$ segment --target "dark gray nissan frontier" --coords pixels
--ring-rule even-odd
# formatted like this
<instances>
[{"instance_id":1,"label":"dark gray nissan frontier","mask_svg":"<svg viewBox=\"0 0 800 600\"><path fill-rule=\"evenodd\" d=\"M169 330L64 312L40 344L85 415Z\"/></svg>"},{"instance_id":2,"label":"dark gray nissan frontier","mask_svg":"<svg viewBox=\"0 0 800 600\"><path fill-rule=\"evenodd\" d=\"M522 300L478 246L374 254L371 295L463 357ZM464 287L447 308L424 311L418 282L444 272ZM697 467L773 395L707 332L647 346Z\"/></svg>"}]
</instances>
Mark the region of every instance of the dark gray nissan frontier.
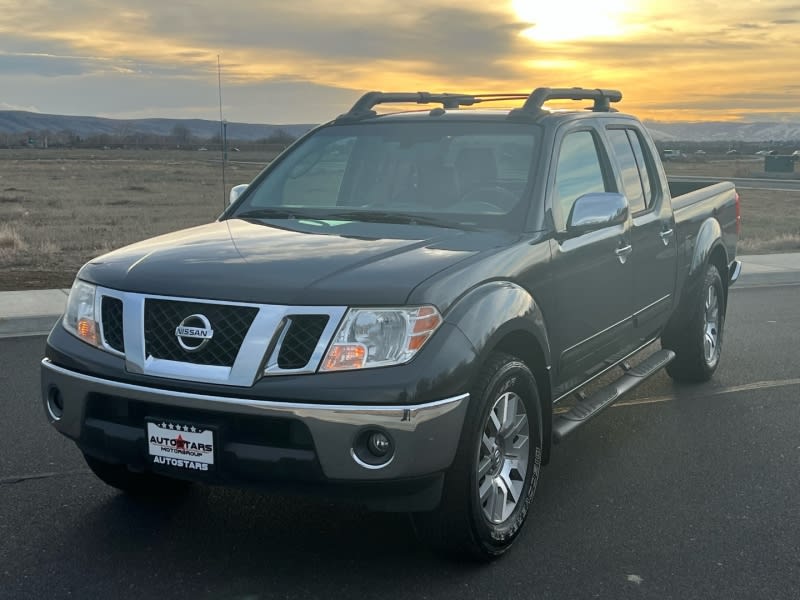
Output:
<instances>
[{"instance_id":1,"label":"dark gray nissan frontier","mask_svg":"<svg viewBox=\"0 0 800 600\"><path fill-rule=\"evenodd\" d=\"M611 108L622 99L619 91L539 88L528 94L367 93L346 113L308 133L275 159L250 185L233 188L231 204L215 222L137 243L89 261L77 274L65 314L49 336L41 368L44 409L54 428L77 443L92 471L106 483L133 494L175 494L195 482L254 486L352 499L374 509L411 512L420 535L439 548L480 558L497 557L510 547L525 521L550 447L663 367L677 381L707 381L720 362L729 287L741 272L735 257L740 223L739 198L732 184L669 184L650 136L638 120ZM421 109L379 114L375 109L390 103L422 105ZM550 100L575 100L576 110L548 110ZM487 103L522 101L515 109L484 109Z\"/></svg>"}]
</instances>

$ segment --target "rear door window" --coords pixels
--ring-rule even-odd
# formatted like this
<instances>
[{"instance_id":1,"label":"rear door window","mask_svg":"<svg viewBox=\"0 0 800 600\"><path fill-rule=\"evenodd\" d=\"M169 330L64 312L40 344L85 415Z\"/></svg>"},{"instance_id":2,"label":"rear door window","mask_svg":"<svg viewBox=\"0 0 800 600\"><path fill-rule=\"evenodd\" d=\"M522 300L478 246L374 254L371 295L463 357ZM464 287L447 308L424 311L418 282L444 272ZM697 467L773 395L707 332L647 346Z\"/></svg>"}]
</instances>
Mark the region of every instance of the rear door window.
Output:
<instances>
[{"instance_id":1,"label":"rear door window","mask_svg":"<svg viewBox=\"0 0 800 600\"><path fill-rule=\"evenodd\" d=\"M623 129L612 129L607 132L612 149L617 161L623 186L623 191L629 202L631 213L635 214L644 211L647 207L641 174L627 130Z\"/></svg>"},{"instance_id":2,"label":"rear door window","mask_svg":"<svg viewBox=\"0 0 800 600\"><path fill-rule=\"evenodd\" d=\"M656 191L653 186L657 186L656 179L653 175L653 163L644 147L639 133L632 129L626 129L627 133L632 146L639 170L646 205L648 209L652 208L656 195Z\"/></svg>"}]
</instances>

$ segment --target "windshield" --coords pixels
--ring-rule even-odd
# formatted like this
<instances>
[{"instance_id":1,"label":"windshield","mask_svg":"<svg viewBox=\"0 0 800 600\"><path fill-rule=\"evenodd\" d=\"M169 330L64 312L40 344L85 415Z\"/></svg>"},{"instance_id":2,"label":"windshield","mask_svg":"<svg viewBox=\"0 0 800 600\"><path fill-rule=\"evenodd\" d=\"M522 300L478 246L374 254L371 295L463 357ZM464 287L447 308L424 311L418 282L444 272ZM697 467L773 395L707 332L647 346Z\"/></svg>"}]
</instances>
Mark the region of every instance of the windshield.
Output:
<instances>
[{"instance_id":1,"label":"windshield","mask_svg":"<svg viewBox=\"0 0 800 600\"><path fill-rule=\"evenodd\" d=\"M283 218L414 223L455 227L475 226L518 229L527 211L526 193L538 134L537 126L494 122L416 122L331 125L318 131L294 148L273 168L255 182L229 218Z\"/></svg>"}]
</instances>

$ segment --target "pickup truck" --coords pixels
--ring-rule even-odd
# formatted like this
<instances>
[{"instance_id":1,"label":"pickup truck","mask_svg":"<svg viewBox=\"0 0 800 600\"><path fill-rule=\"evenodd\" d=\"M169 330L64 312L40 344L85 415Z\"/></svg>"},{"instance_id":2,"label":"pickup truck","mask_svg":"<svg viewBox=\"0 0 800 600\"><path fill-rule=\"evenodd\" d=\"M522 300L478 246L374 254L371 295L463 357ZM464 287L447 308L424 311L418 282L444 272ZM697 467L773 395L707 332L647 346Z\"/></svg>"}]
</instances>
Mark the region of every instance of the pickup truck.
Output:
<instances>
[{"instance_id":1,"label":"pickup truck","mask_svg":"<svg viewBox=\"0 0 800 600\"><path fill-rule=\"evenodd\" d=\"M409 511L419 534L437 548L488 560L508 550L526 520L541 472L553 445L662 368L679 381L706 381L720 364L729 287L738 277L739 198L731 183L669 185L651 137L637 119L612 109L620 91L539 88L528 94L367 93L346 113L306 134L274 160L252 183L231 190L231 204L215 222L137 243L89 261L77 274L63 318L50 333L41 367L43 406L54 428L77 443L92 471L106 483L133 494L176 495L193 482L253 486L351 499L375 510ZM588 110L548 110L543 104L554 99L592 102ZM377 113L376 106L417 103L422 109ZM524 101L515 109L483 108L478 103Z\"/></svg>"}]
</instances>

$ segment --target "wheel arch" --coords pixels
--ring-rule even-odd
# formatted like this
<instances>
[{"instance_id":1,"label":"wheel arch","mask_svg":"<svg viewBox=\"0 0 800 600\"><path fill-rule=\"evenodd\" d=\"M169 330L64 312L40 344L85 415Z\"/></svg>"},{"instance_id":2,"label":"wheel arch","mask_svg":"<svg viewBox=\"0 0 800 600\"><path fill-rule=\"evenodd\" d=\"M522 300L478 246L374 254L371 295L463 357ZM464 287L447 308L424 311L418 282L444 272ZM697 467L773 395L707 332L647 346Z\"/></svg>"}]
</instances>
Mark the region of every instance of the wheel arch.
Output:
<instances>
[{"instance_id":1,"label":"wheel arch","mask_svg":"<svg viewBox=\"0 0 800 600\"><path fill-rule=\"evenodd\" d=\"M711 252L708 260L709 264L714 264L719 272L722 282L724 293L724 302L723 311L726 312L728 303L727 301L729 284L728 269L728 264L727 253L725 248L721 241L715 245Z\"/></svg>"},{"instance_id":2,"label":"wheel arch","mask_svg":"<svg viewBox=\"0 0 800 600\"><path fill-rule=\"evenodd\" d=\"M723 283L725 306L727 306L728 276L728 254L723 241L722 229L716 218L709 217L701 225L697 234L688 273L680 294L678 309L673 313L673 317L678 316L696 296L705 276L706 269L709 264L714 264L720 274Z\"/></svg>"},{"instance_id":3,"label":"wheel arch","mask_svg":"<svg viewBox=\"0 0 800 600\"><path fill-rule=\"evenodd\" d=\"M516 357L523 361L534 375L537 385L542 421L543 449L542 464L547 464L550 455L552 426L552 402L550 372L545 358L545 354L535 336L524 330L518 329L509 332L496 341L495 345L490 348L490 352L502 352Z\"/></svg>"},{"instance_id":4,"label":"wheel arch","mask_svg":"<svg viewBox=\"0 0 800 600\"><path fill-rule=\"evenodd\" d=\"M531 371L536 379L541 408L543 441L543 464L549 458L552 411L551 359L549 338L542 311L535 299L528 291L513 282L493 281L476 288L462 298L456 307L448 313L447 320L457 325L474 346L477 355L476 364L483 364L493 352L503 352L521 359Z\"/></svg>"}]
</instances>

